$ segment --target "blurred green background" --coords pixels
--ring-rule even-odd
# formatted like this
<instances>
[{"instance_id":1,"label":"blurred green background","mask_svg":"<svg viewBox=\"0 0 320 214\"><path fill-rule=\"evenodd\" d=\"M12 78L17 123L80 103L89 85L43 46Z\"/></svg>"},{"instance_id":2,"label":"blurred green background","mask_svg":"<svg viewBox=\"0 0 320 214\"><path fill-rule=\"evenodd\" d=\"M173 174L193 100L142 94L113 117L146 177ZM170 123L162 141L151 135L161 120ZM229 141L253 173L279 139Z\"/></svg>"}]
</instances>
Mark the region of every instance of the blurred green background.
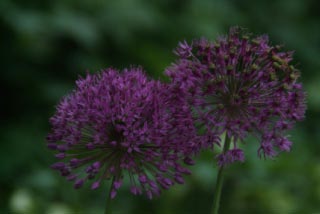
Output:
<instances>
[{"instance_id":1,"label":"blurred green background","mask_svg":"<svg viewBox=\"0 0 320 214\"><path fill-rule=\"evenodd\" d=\"M257 142L248 143L245 150L247 158L245 164L235 164L229 167L226 174L222 198L221 213L225 214L234 213L280 214L293 213L320 213L320 94L320 2L315 0L240 0L160 0L156 1L130 0L57 0L53 1L31 0L0 0L0 11L1 112L0 157L0 213L60 214L87 213L103 213L108 184L96 191L90 191L88 186L77 191L56 172L49 169L49 165L53 163L53 153L45 148L45 136L49 130L48 119L54 112L54 107L61 97L72 90L75 80L87 70L94 72L110 66L122 68L137 64L142 65L154 78L162 78L162 72L175 58L172 51L179 41L205 36L212 40L222 34L226 34L230 26L239 25L256 34L268 33L273 44L284 44L287 50L296 50L295 60L302 72L302 81L308 93L308 108L306 121L298 124L290 134L294 143L292 152L283 154L274 160L259 160L256 153L258 146ZM142 214L166 214L209 213L217 171L211 152L204 152L198 160L198 164L192 168L194 174L188 177L185 185L177 185L153 201L131 195L126 187L122 188L113 204L113 214L137 213Z\"/></svg>"}]
</instances>

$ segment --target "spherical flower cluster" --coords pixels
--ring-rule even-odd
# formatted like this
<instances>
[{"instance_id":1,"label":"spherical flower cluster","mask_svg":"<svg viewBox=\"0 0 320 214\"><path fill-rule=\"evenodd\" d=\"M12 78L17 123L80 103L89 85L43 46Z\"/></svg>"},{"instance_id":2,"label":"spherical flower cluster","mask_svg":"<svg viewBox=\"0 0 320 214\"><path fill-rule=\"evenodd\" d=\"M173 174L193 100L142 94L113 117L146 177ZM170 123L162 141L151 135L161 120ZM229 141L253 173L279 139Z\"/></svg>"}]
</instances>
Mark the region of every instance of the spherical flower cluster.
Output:
<instances>
[{"instance_id":1,"label":"spherical flower cluster","mask_svg":"<svg viewBox=\"0 0 320 214\"><path fill-rule=\"evenodd\" d=\"M195 41L189 45L185 42L180 44L175 51L179 58L177 62L168 68L166 72L175 87L179 89L189 104L197 123L209 128L213 132L219 135L225 132L228 138L232 139L233 148L219 155L218 159L219 165L244 160L243 151L237 147L237 143L245 138L250 134L257 138L260 142L259 155L273 157L280 151L290 151L291 144L284 132L291 128L296 121L303 119L305 111L305 94L300 83L298 82L299 72L292 64L292 58L293 52L284 52L280 46L271 46L266 35L254 37L237 27L232 27L228 36L222 36L218 40L211 42L203 38Z\"/></svg>"},{"instance_id":2,"label":"spherical flower cluster","mask_svg":"<svg viewBox=\"0 0 320 214\"><path fill-rule=\"evenodd\" d=\"M57 151L55 157L60 160L53 164L52 168L57 170L70 181L74 181L74 187L79 188L87 182L91 182L91 189L97 189L103 180L112 179L110 197L114 198L125 177L130 181L132 193L136 195L144 193L150 198L160 194L161 189L167 189L175 183L184 183L182 175L191 173L181 165L181 159L187 164L194 163L188 156L192 150L197 130L192 125L190 113L184 109L183 105L179 105L179 100L174 100L176 107L171 107L173 101L168 96L165 84L147 79L141 68L131 68L120 72L111 68L94 75L88 74L76 82L77 88L69 95L62 99L58 106L55 114L50 120L52 129L47 138L49 148Z\"/></svg>"}]
</instances>

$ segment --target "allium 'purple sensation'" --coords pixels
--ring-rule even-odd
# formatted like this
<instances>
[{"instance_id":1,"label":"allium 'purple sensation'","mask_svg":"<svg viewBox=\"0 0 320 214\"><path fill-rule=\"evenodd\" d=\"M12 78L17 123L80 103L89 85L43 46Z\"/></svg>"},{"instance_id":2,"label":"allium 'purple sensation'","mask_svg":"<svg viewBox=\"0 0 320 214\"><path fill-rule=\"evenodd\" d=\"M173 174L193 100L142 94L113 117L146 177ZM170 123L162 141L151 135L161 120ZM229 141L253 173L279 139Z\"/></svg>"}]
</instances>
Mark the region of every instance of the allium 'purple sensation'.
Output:
<instances>
[{"instance_id":1,"label":"allium 'purple sensation'","mask_svg":"<svg viewBox=\"0 0 320 214\"><path fill-rule=\"evenodd\" d=\"M174 86L180 90L192 109L196 118L196 122L210 128L214 133L221 134L226 132L227 136L232 139L233 149L218 156L219 165L244 160L243 151L237 147L237 142L242 140L250 134L256 137L261 143L257 154L271 157L276 155L278 151L290 151L291 143L287 138L285 131L291 129L295 122L303 119L306 107L305 102L305 94L300 83L296 82L301 73L291 64L293 52L284 52L279 45L271 46L266 35L254 37L237 27L232 27L228 36L224 36L213 42L203 39L195 40L190 46L186 42L179 44L175 52L180 59L166 70L166 74L170 77Z\"/></svg>"},{"instance_id":2,"label":"allium 'purple sensation'","mask_svg":"<svg viewBox=\"0 0 320 214\"><path fill-rule=\"evenodd\" d=\"M156 81L149 81L140 68L132 68L119 72L113 69L109 69L94 75L89 74L84 78L79 79L76 83L77 87L71 94L61 100L54 115L50 120L52 130L47 139L49 148L57 151L56 158L60 160L52 165L53 169L60 171L61 175L74 182L74 187L79 188L87 182L91 181L91 189L99 188L101 182L106 179L112 179L112 185L110 193L111 198L115 197L118 190L121 186L125 175L128 175L131 185L131 191L134 195L145 193L150 199L155 195L159 195L161 189L167 189L175 183L183 183L183 175L190 172L180 164L180 159L184 158L186 164L194 163L187 155L191 153L192 145L187 145L194 136L195 129L192 125L188 111L183 111L183 105L179 105L179 100L174 101L179 107L170 107L172 102L167 94L166 85ZM174 111L178 112L178 116L173 116Z\"/></svg>"}]
</instances>

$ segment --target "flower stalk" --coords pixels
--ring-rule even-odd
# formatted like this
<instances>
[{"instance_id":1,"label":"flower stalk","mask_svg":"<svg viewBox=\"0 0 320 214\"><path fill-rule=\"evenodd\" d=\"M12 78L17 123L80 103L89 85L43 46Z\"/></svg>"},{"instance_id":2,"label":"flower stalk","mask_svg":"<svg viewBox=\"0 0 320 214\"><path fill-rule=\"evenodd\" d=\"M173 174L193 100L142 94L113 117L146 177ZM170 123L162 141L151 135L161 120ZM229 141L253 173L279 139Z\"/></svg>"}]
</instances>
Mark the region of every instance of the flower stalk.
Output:
<instances>
[{"instance_id":1,"label":"flower stalk","mask_svg":"<svg viewBox=\"0 0 320 214\"><path fill-rule=\"evenodd\" d=\"M114 179L111 183L110 188L109 188L107 197L106 202L105 210L104 214L110 214L112 213L111 208L111 200L112 202L111 197L111 193L113 186Z\"/></svg>"},{"instance_id":2,"label":"flower stalk","mask_svg":"<svg viewBox=\"0 0 320 214\"><path fill-rule=\"evenodd\" d=\"M218 214L220 202L222 186L223 186L224 169L224 165L221 165L219 169L217 179L214 195L214 197L212 209L212 214ZM231 139L226 133L225 140L223 150L223 154L224 154L228 151L230 146Z\"/></svg>"}]
</instances>

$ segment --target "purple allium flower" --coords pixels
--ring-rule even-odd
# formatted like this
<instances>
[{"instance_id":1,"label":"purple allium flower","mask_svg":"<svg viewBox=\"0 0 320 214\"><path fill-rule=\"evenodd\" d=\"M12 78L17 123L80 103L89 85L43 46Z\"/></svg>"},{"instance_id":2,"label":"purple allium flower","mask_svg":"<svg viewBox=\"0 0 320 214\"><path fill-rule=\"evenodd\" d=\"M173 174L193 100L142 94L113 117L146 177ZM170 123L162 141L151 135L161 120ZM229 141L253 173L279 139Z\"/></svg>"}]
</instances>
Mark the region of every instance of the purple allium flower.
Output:
<instances>
[{"instance_id":1,"label":"purple allium flower","mask_svg":"<svg viewBox=\"0 0 320 214\"><path fill-rule=\"evenodd\" d=\"M261 143L258 154L271 157L277 155L277 150L284 151L290 151L291 143L285 135L285 131L291 129L295 122L303 119L306 107L305 102L305 93L297 80L300 75L299 71L291 64L293 52L284 52L280 46L271 46L266 35L254 37L237 27L230 28L229 35L221 37L216 42L210 42L204 38L194 41L192 46L186 43L180 44L176 52L180 59L166 70L166 74L171 78L173 87L181 91L180 95L184 96L193 112L197 123L209 127L212 132L219 135L225 132L232 141L234 149L218 156L219 165L232 162L237 160L244 161L243 153L237 146L237 142L242 140L250 134L256 137ZM191 52L187 58L185 52Z\"/></svg>"},{"instance_id":2,"label":"purple allium flower","mask_svg":"<svg viewBox=\"0 0 320 214\"><path fill-rule=\"evenodd\" d=\"M57 151L56 158L60 160L51 167L57 170L70 181L74 181L74 187L79 188L91 180L91 189L97 189L103 180L112 179L112 186L109 197L114 198L122 184L125 177L131 182L131 191L134 195L145 193L150 199L155 195L159 195L161 189L167 189L175 183L183 183L182 175L191 173L179 163L181 158L185 158L186 165L193 163L188 156L192 147L190 141L193 137L194 127L188 127L188 111L182 112L183 105L179 105L179 101L175 99L175 105L182 106L177 108L170 107L173 101L169 99L167 86L157 81L149 81L140 68L132 68L119 72L113 69L109 69L93 75L89 74L84 78L80 78L76 83L77 87L71 94L62 99L58 106L55 114L50 120L52 130L47 139L49 148ZM172 115L181 110L177 116ZM184 121L178 118L183 117Z\"/></svg>"}]
</instances>

